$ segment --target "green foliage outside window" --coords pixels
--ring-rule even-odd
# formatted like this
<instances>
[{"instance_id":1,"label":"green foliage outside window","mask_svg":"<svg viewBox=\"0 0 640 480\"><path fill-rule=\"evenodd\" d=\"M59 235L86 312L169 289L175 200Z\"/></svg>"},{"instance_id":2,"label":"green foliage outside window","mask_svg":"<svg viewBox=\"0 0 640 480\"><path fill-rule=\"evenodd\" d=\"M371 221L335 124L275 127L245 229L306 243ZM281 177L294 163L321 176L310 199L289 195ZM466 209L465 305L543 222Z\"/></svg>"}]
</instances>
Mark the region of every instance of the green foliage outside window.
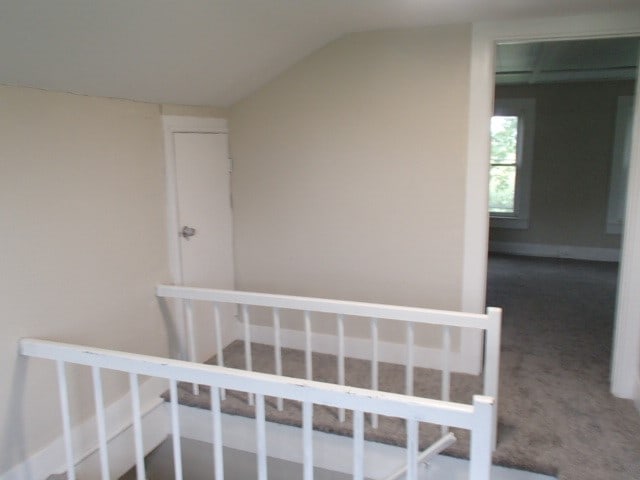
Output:
<instances>
[{"instance_id":1,"label":"green foliage outside window","mask_svg":"<svg viewBox=\"0 0 640 480\"><path fill-rule=\"evenodd\" d=\"M494 116L491 120L491 159L489 193L489 211L493 213L504 213L511 214L515 213L515 197L517 166L518 117L514 116Z\"/></svg>"}]
</instances>

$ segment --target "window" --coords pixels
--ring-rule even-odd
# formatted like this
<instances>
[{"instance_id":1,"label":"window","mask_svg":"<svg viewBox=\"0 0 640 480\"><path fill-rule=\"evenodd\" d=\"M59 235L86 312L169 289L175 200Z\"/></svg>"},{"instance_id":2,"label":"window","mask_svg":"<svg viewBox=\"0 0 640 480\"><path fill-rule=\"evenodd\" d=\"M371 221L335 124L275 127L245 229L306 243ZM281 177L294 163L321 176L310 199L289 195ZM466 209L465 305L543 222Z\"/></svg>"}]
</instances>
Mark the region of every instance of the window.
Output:
<instances>
[{"instance_id":1,"label":"window","mask_svg":"<svg viewBox=\"0 0 640 480\"><path fill-rule=\"evenodd\" d=\"M494 113L491 122L491 144L489 194L489 209L492 227L528 229L530 185L535 112L535 101L531 99L496 99Z\"/></svg>"},{"instance_id":2,"label":"window","mask_svg":"<svg viewBox=\"0 0 640 480\"><path fill-rule=\"evenodd\" d=\"M606 232L612 234L621 234L623 228L626 198L626 188L629 166L634 106L633 102L634 96L623 96L618 98L613 151L613 156L610 180L607 217Z\"/></svg>"},{"instance_id":3,"label":"window","mask_svg":"<svg viewBox=\"0 0 640 480\"><path fill-rule=\"evenodd\" d=\"M491 213L513 215L515 211L515 187L517 168L518 116L493 116L491 120L491 147L490 170L490 196L489 209Z\"/></svg>"}]
</instances>

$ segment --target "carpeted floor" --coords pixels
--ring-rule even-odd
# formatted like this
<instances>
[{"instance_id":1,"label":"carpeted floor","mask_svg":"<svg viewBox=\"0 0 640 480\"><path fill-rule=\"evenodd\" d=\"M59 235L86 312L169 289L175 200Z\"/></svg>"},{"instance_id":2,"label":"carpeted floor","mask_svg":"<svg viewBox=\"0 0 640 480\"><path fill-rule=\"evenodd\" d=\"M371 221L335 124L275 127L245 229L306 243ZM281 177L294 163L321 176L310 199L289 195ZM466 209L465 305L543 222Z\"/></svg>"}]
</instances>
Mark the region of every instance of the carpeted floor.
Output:
<instances>
[{"instance_id":1,"label":"carpeted floor","mask_svg":"<svg viewBox=\"0 0 640 480\"><path fill-rule=\"evenodd\" d=\"M617 270L613 264L496 256L490 260L488 304L504 308L499 409L499 437L493 463L555 475L561 480L640 479L640 416L630 401L615 398L608 392L614 303ZM366 438L402 445L404 441L403 424L396 419L383 418L377 431L366 425ZM350 422L340 424L333 409L315 407L314 414L315 429L350 435ZM452 401L469 402L473 393L481 391L479 378L466 375L452 375ZM440 374L432 370L416 369L416 395L435 397L439 396ZM403 372L399 365L380 364L380 390L402 392ZM274 399L268 399L267 415L270 420L296 425L300 424L300 406L294 402L286 402L284 412L277 412ZM347 385L368 387L369 365L367 361L349 360L347 364ZM314 379L335 382L336 357L315 354L314 359ZM285 349L283 361L286 376L304 377L303 352ZM252 350L254 365L258 371L273 372L273 350L267 346L254 344ZM230 391L223 407L226 412L252 416L254 408L246 406L246 397ZM241 342L235 342L225 349L225 364L243 369L244 362ZM193 396L184 384L180 390L180 402L209 408L208 395ZM455 431L459 439L446 453L457 456L467 456L469 435L462 431ZM421 425L421 449L438 437L438 428Z\"/></svg>"},{"instance_id":2,"label":"carpeted floor","mask_svg":"<svg viewBox=\"0 0 640 480\"><path fill-rule=\"evenodd\" d=\"M499 461L508 457L556 466L560 480L640 479L640 416L631 401L618 399L609 394L609 378L617 272L617 264L503 256L494 256L490 259L487 304L503 307L503 323L500 396L500 420L503 432L496 457Z\"/></svg>"}]
</instances>

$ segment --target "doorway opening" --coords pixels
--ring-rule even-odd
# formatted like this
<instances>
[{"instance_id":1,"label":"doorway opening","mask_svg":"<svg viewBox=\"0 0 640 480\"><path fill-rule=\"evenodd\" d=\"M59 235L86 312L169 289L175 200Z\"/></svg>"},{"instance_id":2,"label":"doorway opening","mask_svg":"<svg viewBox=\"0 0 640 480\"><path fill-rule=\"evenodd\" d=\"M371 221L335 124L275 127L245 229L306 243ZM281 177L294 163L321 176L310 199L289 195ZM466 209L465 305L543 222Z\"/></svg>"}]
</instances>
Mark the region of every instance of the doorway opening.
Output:
<instances>
[{"instance_id":1,"label":"doorway opening","mask_svg":"<svg viewBox=\"0 0 640 480\"><path fill-rule=\"evenodd\" d=\"M612 354L620 252L624 227L624 209L629 163L639 41L635 38L539 42L497 45L494 91L495 107L491 125L491 150L489 163L489 250L487 284L487 305L503 307L501 371L507 383L500 386L521 409L519 415L528 419L537 418L542 410L552 421L532 429L549 451L561 444L563 453L552 461L557 464L576 458L588 449L599 451L592 464L580 471L579 478L592 473L596 479L606 477L606 461L597 461L619 454L619 439L602 440L627 421L631 425L637 415L631 402L617 399L610 394L609 376ZM609 416L606 411L618 411L617 416ZM617 452L606 453L612 445ZM633 464L637 457L625 460Z\"/></svg>"},{"instance_id":2,"label":"doorway opening","mask_svg":"<svg viewBox=\"0 0 640 480\"><path fill-rule=\"evenodd\" d=\"M609 39L497 44L494 96L494 114L491 121L491 147L489 171L489 253L487 287L489 304L510 303L520 317L539 309L545 312L550 301L566 319L536 330L535 321L527 323L532 335L540 334L540 347L549 346L575 328L571 338L580 339L584 355L599 359L597 381L607 381L613 340L617 271L623 232L626 189L629 165L633 108L639 45L638 38L613 38ZM578 314L579 307L589 305L587 311ZM598 292L590 292L588 278ZM573 317L580 325L569 325ZM505 335L511 332L507 321ZM557 281L557 288L546 290ZM606 292L605 298L596 294Z\"/></svg>"}]
</instances>

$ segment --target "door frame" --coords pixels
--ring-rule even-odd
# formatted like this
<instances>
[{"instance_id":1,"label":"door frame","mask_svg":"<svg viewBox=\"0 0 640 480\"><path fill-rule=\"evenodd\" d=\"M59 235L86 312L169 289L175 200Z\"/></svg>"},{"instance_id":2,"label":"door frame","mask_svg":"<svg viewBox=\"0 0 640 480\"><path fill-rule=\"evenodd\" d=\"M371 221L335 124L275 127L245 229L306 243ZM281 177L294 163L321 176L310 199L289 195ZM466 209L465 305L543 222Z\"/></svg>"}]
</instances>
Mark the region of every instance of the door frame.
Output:
<instances>
[{"instance_id":1,"label":"door frame","mask_svg":"<svg viewBox=\"0 0 640 480\"><path fill-rule=\"evenodd\" d=\"M183 273L180 249L180 240L179 233L180 229L178 211L177 184L177 172L176 168L174 134L179 133L199 133L228 134L228 123L226 119L219 118L186 116L162 115L164 136L166 191L167 233L168 256L171 280L175 285L183 285Z\"/></svg>"},{"instance_id":2,"label":"door frame","mask_svg":"<svg viewBox=\"0 0 640 480\"><path fill-rule=\"evenodd\" d=\"M485 305L489 224L488 203L488 188L489 172L487 166L489 150L488 120L493 112L495 47L497 43L633 36L640 36L640 10L623 12L498 22L481 22L473 25L472 33L466 190L462 306L465 311L481 312ZM636 296L640 288L640 83L637 80L633 134L627 194L627 202L618 286L611 377L611 391L615 396L640 399L640 296Z\"/></svg>"},{"instance_id":3,"label":"door frame","mask_svg":"<svg viewBox=\"0 0 640 480\"><path fill-rule=\"evenodd\" d=\"M164 136L165 162L165 178L168 257L171 281L174 285L184 285L183 276L182 259L179 233L180 229L178 210L177 183L177 175L174 134L179 133L197 133L228 134L227 119L204 117L163 115L162 120ZM185 316L184 305L176 301L170 308L174 321L174 325L177 344L176 352L181 360L194 360L188 358L187 329L185 325Z\"/></svg>"}]
</instances>

